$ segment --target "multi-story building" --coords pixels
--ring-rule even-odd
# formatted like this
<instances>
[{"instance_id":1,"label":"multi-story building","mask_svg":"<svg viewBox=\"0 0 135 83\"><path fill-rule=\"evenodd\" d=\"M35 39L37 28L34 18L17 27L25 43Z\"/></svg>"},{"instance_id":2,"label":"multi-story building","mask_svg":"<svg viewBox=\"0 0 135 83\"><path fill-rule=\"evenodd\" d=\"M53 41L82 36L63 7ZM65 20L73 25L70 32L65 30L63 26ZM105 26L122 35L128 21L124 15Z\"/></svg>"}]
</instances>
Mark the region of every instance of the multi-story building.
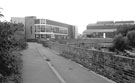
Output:
<instances>
[{"instance_id":1,"label":"multi-story building","mask_svg":"<svg viewBox=\"0 0 135 83\"><path fill-rule=\"evenodd\" d=\"M85 38L113 38L115 36L115 32L117 29L118 28L120 27L118 26L125 25L134 25L134 21L114 21L116 22L112 21L102 21L98 22L94 24L88 24L87 27L87 31L86 29L83 33L84 36L85 34Z\"/></svg>"},{"instance_id":2,"label":"multi-story building","mask_svg":"<svg viewBox=\"0 0 135 83\"><path fill-rule=\"evenodd\" d=\"M48 39L52 38L57 39L73 39L77 37L77 27L76 27L73 25L71 25L55 21L46 19L38 19L34 16L29 16L24 18L25 20L25 24L24 22L25 27L25 31L26 39L36 39L41 38ZM12 21L12 18L11 19Z\"/></svg>"}]
</instances>

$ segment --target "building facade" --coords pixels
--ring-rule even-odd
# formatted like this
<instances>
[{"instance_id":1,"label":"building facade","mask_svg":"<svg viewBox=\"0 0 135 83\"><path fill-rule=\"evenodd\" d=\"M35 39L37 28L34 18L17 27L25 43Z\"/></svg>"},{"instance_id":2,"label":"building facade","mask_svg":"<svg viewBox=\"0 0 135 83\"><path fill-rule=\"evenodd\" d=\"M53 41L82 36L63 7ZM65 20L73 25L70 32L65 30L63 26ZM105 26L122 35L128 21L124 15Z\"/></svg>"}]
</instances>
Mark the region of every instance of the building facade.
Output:
<instances>
[{"instance_id":1,"label":"building facade","mask_svg":"<svg viewBox=\"0 0 135 83\"><path fill-rule=\"evenodd\" d=\"M78 33L77 32L77 27L76 27L73 25L71 25L55 21L46 19L38 19L34 16L29 16L24 18L25 22L24 24L25 26L25 31L26 39L41 39L39 38L48 39L74 39L76 38Z\"/></svg>"},{"instance_id":2,"label":"building facade","mask_svg":"<svg viewBox=\"0 0 135 83\"><path fill-rule=\"evenodd\" d=\"M84 31L83 34L85 37L86 38L113 38L115 36L115 32L117 29L118 28L120 27L118 26L125 25L134 25L134 21L114 21L116 22L112 21L100 21L94 24L88 24L87 26L87 30Z\"/></svg>"}]
</instances>

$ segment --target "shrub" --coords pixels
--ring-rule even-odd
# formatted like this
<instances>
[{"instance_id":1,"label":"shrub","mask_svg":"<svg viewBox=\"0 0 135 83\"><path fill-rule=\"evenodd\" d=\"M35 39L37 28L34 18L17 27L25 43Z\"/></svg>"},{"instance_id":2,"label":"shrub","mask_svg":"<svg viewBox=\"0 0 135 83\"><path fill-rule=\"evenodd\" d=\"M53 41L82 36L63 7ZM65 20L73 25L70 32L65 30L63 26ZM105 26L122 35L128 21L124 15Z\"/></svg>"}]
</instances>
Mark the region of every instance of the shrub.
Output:
<instances>
[{"instance_id":1,"label":"shrub","mask_svg":"<svg viewBox=\"0 0 135 83\"><path fill-rule=\"evenodd\" d=\"M135 47L135 30L131 31L129 31L127 35L127 40L128 38L129 44L130 46Z\"/></svg>"},{"instance_id":2,"label":"shrub","mask_svg":"<svg viewBox=\"0 0 135 83\"><path fill-rule=\"evenodd\" d=\"M16 52L17 49L25 49L27 45L26 41L25 43L24 35L19 32L20 31L17 31L22 29L18 29L17 30L18 26L17 24L14 24L6 22L2 23L4 22L0 22L0 41L1 39L0 44L0 74L4 77L2 78L4 82L4 83L8 83L12 81L16 83L20 83L21 81L20 82L21 76L21 72L22 62L20 53Z\"/></svg>"},{"instance_id":3,"label":"shrub","mask_svg":"<svg viewBox=\"0 0 135 83\"><path fill-rule=\"evenodd\" d=\"M124 37L120 34L118 35L116 35L113 41L113 48L118 50L121 51L125 51L123 50L127 49L128 45L127 47L128 43L127 45L127 41L126 37Z\"/></svg>"},{"instance_id":4,"label":"shrub","mask_svg":"<svg viewBox=\"0 0 135 83\"><path fill-rule=\"evenodd\" d=\"M122 34L122 36L126 36L129 31L135 30L135 25L130 25L124 24L126 25L120 25L118 28L116 33L118 34Z\"/></svg>"},{"instance_id":5,"label":"shrub","mask_svg":"<svg viewBox=\"0 0 135 83\"><path fill-rule=\"evenodd\" d=\"M43 46L45 47L49 47L49 45L47 41L43 41L45 42L42 42Z\"/></svg>"}]
</instances>

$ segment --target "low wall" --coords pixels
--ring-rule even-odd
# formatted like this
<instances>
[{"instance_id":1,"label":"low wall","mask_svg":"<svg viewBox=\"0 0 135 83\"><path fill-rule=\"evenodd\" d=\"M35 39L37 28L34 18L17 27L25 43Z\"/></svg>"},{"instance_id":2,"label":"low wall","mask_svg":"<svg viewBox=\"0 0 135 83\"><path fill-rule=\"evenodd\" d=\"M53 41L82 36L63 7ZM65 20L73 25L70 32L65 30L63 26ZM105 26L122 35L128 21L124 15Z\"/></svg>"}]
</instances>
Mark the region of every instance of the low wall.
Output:
<instances>
[{"instance_id":1,"label":"low wall","mask_svg":"<svg viewBox=\"0 0 135 83\"><path fill-rule=\"evenodd\" d=\"M78 39L70 41L67 42L68 45L79 47L84 48L90 49L92 47L98 48L107 47L107 48L111 46L112 46L113 39L111 38L92 38L88 39Z\"/></svg>"},{"instance_id":2,"label":"low wall","mask_svg":"<svg viewBox=\"0 0 135 83\"><path fill-rule=\"evenodd\" d=\"M111 38L91 38L87 39L77 39L68 41L69 44L74 44L87 43L112 43L113 41L113 39Z\"/></svg>"},{"instance_id":3,"label":"low wall","mask_svg":"<svg viewBox=\"0 0 135 83\"><path fill-rule=\"evenodd\" d=\"M89 69L108 78L113 80L118 83L135 83L135 59L127 57L116 55L113 54L113 53L97 51L98 50L89 50L81 48L69 46L67 45L62 45L54 43L49 43L50 48L54 50L55 50L60 53L60 55L66 58L71 59Z\"/></svg>"}]
</instances>

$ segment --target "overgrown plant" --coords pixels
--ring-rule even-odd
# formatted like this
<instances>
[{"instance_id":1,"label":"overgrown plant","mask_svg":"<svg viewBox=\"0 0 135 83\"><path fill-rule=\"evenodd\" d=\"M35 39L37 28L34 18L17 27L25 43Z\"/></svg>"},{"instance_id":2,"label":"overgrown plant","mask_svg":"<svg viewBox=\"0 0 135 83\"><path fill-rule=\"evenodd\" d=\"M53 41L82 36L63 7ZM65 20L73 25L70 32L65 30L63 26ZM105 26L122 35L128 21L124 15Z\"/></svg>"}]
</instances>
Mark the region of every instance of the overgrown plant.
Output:
<instances>
[{"instance_id":1,"label":"overgrown plant","mask_svg":"<svg viewBox=\"0 0 135 83\"><path fill-rule=\"evenodd\" d=\"M113 41L113 45L114 49L121 51L124 51L127 47L127 39L120 34L118 35L116 35Z\"/></svg>"},{"instance_id":2,"label":"overgrown plant","mask_svg":"<svg viewBox=\"0 0 135 83\"><path fill-rule=\"evenodd\" d=\"M126 49L127 50L132 50L131 46L132 47L135 47L135 25L129 25L125 24L127 25L120 25L117 30L116 32L117 34L114 39L113 43L113 47L110 48L111 51L117 51L115 50L119 51L123 51L122 52Z\"/></svg>"},{"instance_id":3,"label":"overgrown plant","mask_svg":"<svg viewBox=\"0 0 135 83\"><path fill-rule=\"evenodd\" d=\"M0 44L0 74L4 77L2 78L5 83L7 80L8 79L6 78L13 77L9 79L8 80L13 81L16 83L19 83L20 75L21 72L20 71L22 65L21 54L17 53L16 51L20 49L23 49L27 47L27 43L25 41L24 36L23 34L19 35L21 34L16 34L19 32L18 27L19 25L18 24L14 24L7 22L0 22L0 41L1 39Z\"/></svg>"},{"instance_id":4,"label":"overgrown plant","mask_svg":"<svg viewBox=\"0 0 135 83\"><path fill-rule=\"evenodd\" d=\"M135 30L131 31L130 30L127 34L127 38L129 42L129 45L133 47L135 47Z\"/></svg>"}]
</instances>

